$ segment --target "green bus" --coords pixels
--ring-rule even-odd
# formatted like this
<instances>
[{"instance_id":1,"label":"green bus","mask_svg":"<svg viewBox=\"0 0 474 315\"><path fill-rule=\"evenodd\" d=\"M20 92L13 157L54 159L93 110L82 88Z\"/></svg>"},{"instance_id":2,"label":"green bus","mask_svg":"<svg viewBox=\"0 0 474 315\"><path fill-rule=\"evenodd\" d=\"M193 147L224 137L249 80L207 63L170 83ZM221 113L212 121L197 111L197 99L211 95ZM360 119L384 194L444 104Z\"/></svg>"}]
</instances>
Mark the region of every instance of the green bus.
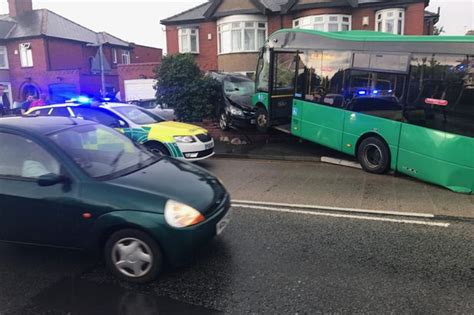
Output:
<instances>
[{"instance_id":1,"label":"green bus","mask_svg":"<svg viewBox=\"0 0 474 315\"><path fill-rule=\"evenodd\" d=\"M405 36L363 31L351 31L331 33L299 29L283 29L272 34L260 53L256 75L256 92L252 101L257 113L257 128L263 131L275 126L286 130L296 136L357 157L364 170L378 174L393 170L442 186L459 193L473 193L474 186L474 36Z\"/></svg>"}]
</instances>

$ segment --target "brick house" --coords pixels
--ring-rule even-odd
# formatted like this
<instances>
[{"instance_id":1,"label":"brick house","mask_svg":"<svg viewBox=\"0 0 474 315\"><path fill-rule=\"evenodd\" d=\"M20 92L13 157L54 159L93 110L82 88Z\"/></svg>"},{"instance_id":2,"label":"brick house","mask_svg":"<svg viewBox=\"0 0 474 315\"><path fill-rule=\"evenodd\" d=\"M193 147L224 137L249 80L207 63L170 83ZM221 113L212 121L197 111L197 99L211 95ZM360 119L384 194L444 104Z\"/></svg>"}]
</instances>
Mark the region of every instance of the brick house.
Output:
<instances>
[{"instance_id":1,"label":"brick house","mask_svg":"<svg viewBox=\"0 0 474 315\"><path fill-rule=\"evenodd\" d=\"M203 70L217 70L221 71L251 73L255 71L258 51L270 34L281 28L307 28L325 31L368 30L387 32L397 34L416 35L431 34L435 23L439 20L439 13L432 13L424 11L430 0L213 0L161 21L166 27L168 53L194 53L197 62Z\"/></svg>"},{"instance_id":2,"label":"brick house","mask_svg":"<svg viewBox=\"0 0 474 315\"><path fill-rule=\"evenodd\" d=\"M0 16L0 90L4 91L11 104L15 101L23 101L28 94L37 96L43 93L48 94L52 101L62 101L76 94L87 94L96 95L100 93L101 84L99 51L98 44L103 46L106 89L110 92L114 90L118 91L120 86L118 68L123 65L132 65L136 63L160 63L162 53L161 49L137 45L124 41L105 32L97 33L46 9L32 10L32 0L8 0L9 8L9 14Z\"/></svg>"}]
</instances>

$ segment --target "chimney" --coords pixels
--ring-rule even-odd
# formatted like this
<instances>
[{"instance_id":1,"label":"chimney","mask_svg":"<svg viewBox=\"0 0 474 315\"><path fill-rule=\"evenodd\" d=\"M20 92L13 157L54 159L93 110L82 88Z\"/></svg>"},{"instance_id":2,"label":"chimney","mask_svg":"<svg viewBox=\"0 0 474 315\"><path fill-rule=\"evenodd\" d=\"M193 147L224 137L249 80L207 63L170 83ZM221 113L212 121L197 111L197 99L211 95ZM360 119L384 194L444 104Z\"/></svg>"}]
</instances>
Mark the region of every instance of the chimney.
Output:
<instances>
[{"instance_id":1,"label":"chimney","mask_svg":"<svg viewBox=\"0 0 474 315\"><path fill-rule=\"evenodd\" d=\"M32 0L8 0L9 10L9 14L11 17L15 17L20 15L26 12L32 11Z\"/></svg>"}]
</instances>

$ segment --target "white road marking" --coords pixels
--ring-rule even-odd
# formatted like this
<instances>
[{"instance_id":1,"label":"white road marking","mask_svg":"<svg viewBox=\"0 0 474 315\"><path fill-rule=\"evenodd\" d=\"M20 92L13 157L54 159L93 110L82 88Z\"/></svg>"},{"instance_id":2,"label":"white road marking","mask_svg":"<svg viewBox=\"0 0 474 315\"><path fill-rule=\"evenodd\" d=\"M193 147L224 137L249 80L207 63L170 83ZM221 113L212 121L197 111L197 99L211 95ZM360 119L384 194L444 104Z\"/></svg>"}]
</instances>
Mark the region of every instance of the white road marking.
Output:
<instances>
[{"instance_id":1,"label":"white road marking","mask_svg":"<svg viewBox=\"0 0 474 315\"><path fill-rule=\"evenodd\" d=\"M259 201L237 200L232 200L233 203L256 205L272 206L292 208L321 210L334 211L349 212L371 214L376 214L398 216L416 217L423 218L433 218L436 217L432 214L420 213L402 212L392 211L374 210L353 208L334 207L314 205L294 204L283 203L265 202Z\"/></svg>"},{"instance_id":2,"label":"white road marking","mask_svg":"<svg viewBox=\"0 0 474 315\"><path fill-rule=\"evenodd\" d=\"M377 221L397 223L411 224L420 225L441 227L446 228L450 226L450 223L440 222L432 222L416 220L409 220L388 218L367 216L361 215L338 214L332 213L326 213L313 211L295 210L284 208L277 208L271 207L250 205L242 204L232 203L233 208L234 207L251 209L277 212L309 215L320 216L355 219L362 220Z\"/></svg>"},{"instance_id":3,"label":"white road marking","mask_svg":"<svg viewBox=\"0 0 474 315\"><path fill-rule=\"evenodd\" d=\"M359 163L345 160L328 157L323 156L322 158L321 156L321 162L331 164L344 166L358 169L362 169L361 165Z\"/></svg>"}]
</instances>

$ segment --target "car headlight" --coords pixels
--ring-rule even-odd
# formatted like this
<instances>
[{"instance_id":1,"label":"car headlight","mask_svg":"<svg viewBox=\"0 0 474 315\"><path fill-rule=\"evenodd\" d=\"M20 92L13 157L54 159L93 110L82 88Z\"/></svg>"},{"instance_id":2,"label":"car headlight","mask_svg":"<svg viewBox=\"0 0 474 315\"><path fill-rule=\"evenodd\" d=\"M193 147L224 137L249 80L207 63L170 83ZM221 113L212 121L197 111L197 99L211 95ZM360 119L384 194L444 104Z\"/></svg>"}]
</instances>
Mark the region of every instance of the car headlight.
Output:
<instances>
[{"instance_id":1,"label":"car headlight","mask_svg":"<svg viewBox=\"0 0 474 315\"><path fill-rule=\"evenodd\" d=\"M192 143L196 141L194 138L195 137L189 136L174 136L174 140L177 142L184 143Z\"/></svg>"},{"instance_id":2,"label":"car headlight","mask_svg":"<svg viewBox=\"0 0 474 315\"><path fill-rule=\"evenodd\" d=\"M244 115L242 110L234 106L230 106L230 111L231 115L238 116L242 116Z\"/></svg>"},{"instance_id":3,"label":"car headlight","mask_svg":"<svg viewBox=\"0 0 474 315\"><path fill-rule=\"evenodd\" d=\"M204 221L204 216L200 212L195 209L191 207L176 201L172 200L168 200L166 204L164 213L166 222L171 226L177 228L182 228L197 224L198 223Z\"/></svg>"}]
</instances>

